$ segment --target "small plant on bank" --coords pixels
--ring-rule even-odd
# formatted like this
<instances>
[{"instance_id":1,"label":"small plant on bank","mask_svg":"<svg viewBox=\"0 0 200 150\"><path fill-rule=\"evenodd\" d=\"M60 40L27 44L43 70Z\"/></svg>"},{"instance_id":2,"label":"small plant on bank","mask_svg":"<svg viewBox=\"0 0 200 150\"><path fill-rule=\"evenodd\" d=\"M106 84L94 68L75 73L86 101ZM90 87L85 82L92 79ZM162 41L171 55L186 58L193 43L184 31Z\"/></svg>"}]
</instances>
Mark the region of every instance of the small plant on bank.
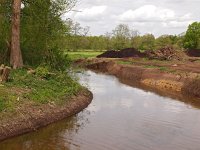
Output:
<instances>
[{"instance_id":1,"label":"small plant on bank","mask_svg":"<svg viewBox=\"0 0 200 150\"><path fill-rule=\"evenodd\" d=\"M49 71L48 67L43 66L45 67L42 66L40 66L35 69L35 74L39 77L47 79L50 77L49 72Z\"/></svg>"}]
</instances>

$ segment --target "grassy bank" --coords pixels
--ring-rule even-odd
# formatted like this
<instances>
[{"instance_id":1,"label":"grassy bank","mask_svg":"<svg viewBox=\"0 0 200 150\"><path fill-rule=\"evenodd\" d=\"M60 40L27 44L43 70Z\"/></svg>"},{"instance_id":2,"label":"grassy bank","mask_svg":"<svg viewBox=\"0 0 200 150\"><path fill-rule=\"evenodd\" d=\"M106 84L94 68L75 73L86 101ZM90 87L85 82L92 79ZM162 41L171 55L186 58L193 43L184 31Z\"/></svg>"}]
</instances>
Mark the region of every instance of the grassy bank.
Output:
<instances>
[{"instance_id":1,"label":"grassy bank","mask_svg":"<svg viewBox=\"0 0 200 150\"><path fill-rule=\"evenodd\" d=\"M69 56L71 60L76 60L81 59L94 58L99 55L103 53L104 52L98 51L94 51L90 50L92 51L81 51L71 52L67 52L65 53L69 55L67 56Z\"/></svg>"},{"instance_id":2,"label":"grassy bank","mask_svg":"<svg viewBox=\"0 0 200 150\"><path fill-rule=\"evenodd\" d=\"M1 84L0 85L0 112L5 111L3 112L15 111L15 109L18 105L18 103L29 102L33 102L38 105L40 104L53 103L57 104L61 104L65 102L70 99L70 97L78 93L82 88L77 82L71 79L66 73L56 72L51 73L47 72L43 67L43 69L39 68L41 69L37 69L34 73L30 73L29 71L25 69L17 70L13 70L11 73L9 82Z\"/></svg>"},{"instance_id":3,"label":"grassy bank","mask_svg":"<svg viewBox=\"0 0 200 150\"><path fill-rule=\"evenodd\" d=\"M12 70L10 76L9 81L5 83L0 84L0 141L3 140L26 133L31 132L43 127L76 114L86 108L91 102L93 97L91 92L85 88L81 86L78 82L71 78L66 72L52 71L51 72L45 67L39 67L33 70L31 69L24 69Z\"/></svg>"}]
</instances>

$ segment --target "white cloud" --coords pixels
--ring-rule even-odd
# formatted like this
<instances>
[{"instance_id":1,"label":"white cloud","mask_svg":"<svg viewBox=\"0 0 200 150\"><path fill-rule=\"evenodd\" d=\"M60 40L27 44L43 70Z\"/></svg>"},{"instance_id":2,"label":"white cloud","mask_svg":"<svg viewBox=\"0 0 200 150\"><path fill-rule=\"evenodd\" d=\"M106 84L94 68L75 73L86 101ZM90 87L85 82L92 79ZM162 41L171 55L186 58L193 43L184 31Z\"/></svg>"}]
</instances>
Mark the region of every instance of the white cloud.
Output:
<instances>
[{"instance_id":1,"label":"white cloud","mask_svg":"<svg viewBox=\"0 0 200 150\"><path fill-rule=\"evenodd\" d=\"M192 21L174 21L164 22L162 23L163 27L172 28L179 28L186 27L193 22L195 21L190 20Z\"/></svg>"},{"instance_id":2,"label":"white cloud","mask_svg":"<svg viewBox=\"0 0 200 150\"><path fill-rule=\"evenodd\" d=\"M94 35L98 35L106 33L111 31L120 23L124 23L135 29L139 30L141 34L149 33L149 32L159 36L163 34L178 34L183 32L187 30L187 25L193 21L199 21L200 19L199 10L200 0L150 0L152 1L146 0L87 0L82 0L73 10L80 10L83 12L71 12L65 15L65 18L70 18L78 22L83 26L90 26L91 32Z\"/></svg>"},{"instance_id":3,"label":"white cloud","mask_svg":"<svg viewBox=\"0 0 200 150\"><path fill-rule=\"evenodd\" d=\"M191 20L192 16L192 14L190 13L188 13L184 15L177 20L182 21L187 21Z\"/></svg>"},{"instance_id":4,"label":"white cloud","mask_svg":"<svg viewBox=\"0 0 200 150\"><path fill-rule=\"evenodd\" d=\"M173 20L175 17L175 12L173 10L161 8L157 7L153 5L145 5L135 10L129 10L120 15L119 17L121 21L125 21L130 22L130 21L139 22L157 22L169 20Z\"/></svg>"},{"instance_id":5,"label":"white cloud","mask_svg":"<svg viewBox=\"0 0 200 150\"><path fill-rule=\"evenodd\" d=\"M107 8L107 6L94 6L90 8L86 8L82 10L81 11L81 12L76 14L75 17L76 18L79 20L84 21L98 21L102 16L103 18L103 15L105 12Z\"/></svg>"},{"instance_id":6,"label":"white cloud","mask_svg":"<svg viewBox=\"0 0 200 150\"><path fill-rule=\"evenodd\" d=\"M193 22L191 15L192 16L191 12L184 15L180 16L176 14L173 10L155 6L156 5L143 5L145 6L141 6L141 7L134 10L129 10L119 15L120 20L123 22L129 22L140 23L144 23L148 22L148 24L153 23L154 23L155 26L155 23L161 23L163 27L168 28L182 28L186 27L191 23Z\"/></svg>"}]
</instances>

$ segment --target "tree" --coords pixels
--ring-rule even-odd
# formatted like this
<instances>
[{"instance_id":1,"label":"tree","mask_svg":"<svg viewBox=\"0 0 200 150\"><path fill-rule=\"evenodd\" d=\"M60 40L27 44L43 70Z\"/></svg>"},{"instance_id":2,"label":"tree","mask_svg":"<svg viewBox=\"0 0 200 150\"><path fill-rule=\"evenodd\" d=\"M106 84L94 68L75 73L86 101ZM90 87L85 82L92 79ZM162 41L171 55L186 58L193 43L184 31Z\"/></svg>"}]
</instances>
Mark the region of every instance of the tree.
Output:
<instances>
[{"instance_id":1,"label":"tree","mask_svg":"<svg viewBox=\"0 0 200 150\"><path fill-rule=\"evenodd\" d=\"M76 0L0 0L0 63L6 63L10 62L13 68L20 68L24 61L24 64L37 66L42 63L52 63L55 59L60 60L57 56L61 56L66 48L64 47L65 43L64 44L65 39L70 33L70 29L67 23L63 19L62 15L69 11L73 8L76 3ZM22 56L23 53L23 62L21 58L17 56ZM88 30L84 30L84 34L86 34ZM12 44L12 52L11 49L11 42ZM23 5L21 9L21 2ZM21 49L21 55L19 54ZM9 58L6 58L8 54Z\"/></svg>"},{"instance_id":2,"label":"tree","mask_svg":"<svg viewBox=\"0 0 200 150\"><path fill-rule=\"evenodd\" d=\"M170 35L163 35L159 37L156 39L156 49L158 49L162 48L166 46L173 46L173 41Z\"/></svg>"},{"instance_id":3,"label":"tree","mask_svg":"<svg viewBox=\"0 0 200 150\"><path fill-rule=\"evenodd\" d=\"M21 17L21 47L23 55L23 59L25 64L37 66L37 65L44 64L50 65L51 67L56 66L56 62L60 62L62 60L58 58L64 56L64 50L68 49L67 48L66 43L70 34L71 27L67 21L68 20L63 20L62 15L71 10L75 4L77 0L23 0L23 4L24 6L22 10Z\"/></svg>"},{"instance_id":4,"label":"tree","mask_svg":"<svg viewBox=\"0 0 200 150\"><path fill-rule=\"evenodd\" d=\"M155 47L155 39L154 35L150 34L147 34L141 37L142 42L139 48L139 49L144 50L153 50Z\"/></svg>"},{"instance_id":5,"label":"tree","mask_svg":"<svg viewBox=\"0 0 200 150\"><path fill-rule=\"evenodd\" d=\"M11 66L15 69L19 68L23 66L23 62L22 55L20 47L20 20L21 4L21 0L13 0L12 9L13 9L12 12L13 13L12 16L12 23L11 27L12 25L11 38L11 47L10 58L10 62Z\"/></svg>"},{"instance_id":6,"label":"tree","mask_svg":"<svg viewBox=\"0 0 200 150\"><path fill-rule=\"evenodd\" d=\"M195 22L190 25L189 26L185 36L184 43L184 47L187 48L196 49L200 49L200 22Z\"/></svg>"},{"instance_id":7,"label":"tree","mask_svg":"<svg viewBox=\"0 0 200 150\"><path fill-rule=\"evenodd\" d=\"M0 0L0 64L7 62L6 63L11 59L9 59L10 55L10 28L11 12L11 5L12 5L11 1L5 0Z\"/></svg>"},{"instance_id":8,"label":"tree","mask_svg":"<svg viewBox=\"0 0 200 150\"><path fill-rule=\"evenodd\" d=\"M132 47L136 48L134 49L139 49L142 43L142 37L138 35L139 36L136 36L131 39L131 43Z\"/></svg>"},{"instance_id":9,"label":"tree","mask_svg":"<svg viewBox=\"0 0 200 150\"><path fill-rule=\"evenodd\" d=\"M115 40L114 45L116 49L122 49L128 46L126 45L128 44L126 44L128 40L130 37L130 29L128 25L124 24L119 24L113 31L113 36Z\"/></svg>"}]
</instances>

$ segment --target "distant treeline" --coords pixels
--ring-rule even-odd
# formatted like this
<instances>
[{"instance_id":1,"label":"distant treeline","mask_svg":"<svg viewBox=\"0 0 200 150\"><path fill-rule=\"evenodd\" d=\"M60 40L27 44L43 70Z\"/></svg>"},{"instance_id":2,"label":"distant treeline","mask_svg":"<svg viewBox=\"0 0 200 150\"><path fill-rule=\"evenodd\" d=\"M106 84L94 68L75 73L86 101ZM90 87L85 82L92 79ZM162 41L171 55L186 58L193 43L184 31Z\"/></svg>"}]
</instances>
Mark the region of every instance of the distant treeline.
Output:
<instances>
[{"instance_id":1,"label":"distant treeline","mask_svg":"<svg viewBox=\"0 0 200 150\"><path fill-rule=\"evenodd\" d=\"M124 24L121 24L116 27L111 33L106 33L105 35L97 36L89 36L86 34L81 33L81 30L86 31L81 28L79 23L74 25L77 26L72 28L78 31L74 31L75 34L72 33L66 40L67 49L70 50L90 50L88 49L97 50L107 50L114 49L116 50L125 48L129 47L133 47L135 48L143 51L148 50L153 50L161 48L167 46L172 46L177 49L181 50L185 48L194 49L200 49L200 23L196 22L195 22L189 26L187 31L181 34L177 35L163 35L157 38L152 34L150 34L140 35L138 31L130 29L128 25ZM79 26L78 29L77 25Z\"/></svg>"}]
</instances>

